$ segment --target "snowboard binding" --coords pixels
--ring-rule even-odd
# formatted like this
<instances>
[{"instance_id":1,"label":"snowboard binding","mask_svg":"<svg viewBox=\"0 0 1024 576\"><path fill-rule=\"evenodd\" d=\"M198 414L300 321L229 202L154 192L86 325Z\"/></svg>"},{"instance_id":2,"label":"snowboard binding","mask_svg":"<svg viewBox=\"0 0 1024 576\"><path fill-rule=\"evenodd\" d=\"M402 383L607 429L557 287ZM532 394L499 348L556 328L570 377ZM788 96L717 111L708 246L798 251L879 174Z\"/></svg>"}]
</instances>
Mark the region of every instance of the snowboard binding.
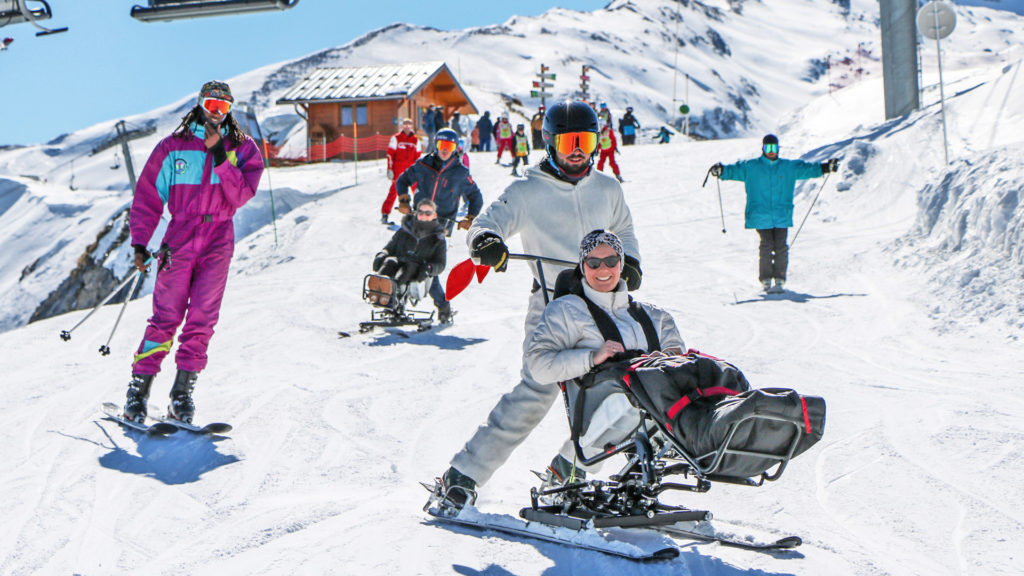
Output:
<instances>
[{"instance_id":1,"label":"snowboard binding","mask_svg":"<svg viewBox=\"0 0 1024 576\"><path fill-rule=\"evenodd\" d=\"M477 491L456 485L445 487L441 478L436 478L433 486L421 482L421 485L432 493L424 507L424 511L436 516L451 518L456 517L466 505L473 506L477 498Z\"/></svg>"},{"instance_id":2,"label":"snowboard binding","mask_svg":"<svg viewBox=\"0 0 1024 576\"><path fill-rule=\"evenodd\" d=\"M400 284L390 277L374 274L369 274L364 277L362 297L375 308L371 311L371 320L359 323L359 333L366 333L377 327L385 328L390 327L415 326L419 332L433 327L434 313L407 309L407 305L415 306L425 292L425 283Z\"/></svg>"}]
</instances>

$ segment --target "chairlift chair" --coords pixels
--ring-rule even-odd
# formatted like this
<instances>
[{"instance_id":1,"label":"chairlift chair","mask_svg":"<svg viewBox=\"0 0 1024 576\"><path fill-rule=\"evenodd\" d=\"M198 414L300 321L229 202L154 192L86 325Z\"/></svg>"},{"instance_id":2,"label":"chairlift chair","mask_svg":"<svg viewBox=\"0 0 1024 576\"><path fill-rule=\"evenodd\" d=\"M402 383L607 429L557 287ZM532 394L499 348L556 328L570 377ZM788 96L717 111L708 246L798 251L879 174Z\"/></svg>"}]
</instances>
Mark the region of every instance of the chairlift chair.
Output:
<instances>
[{"instance_id":1,"label":"chairlift chair","mask_svg":"<svg viewBox=\"0 0 1024 576\"><path fill-rule=\"evenodd\" d=\"M52 19L52 11L46 0L0 0L0 27L11 24L30 23L41 30L36 35L41 36L68 31L67 27L51 29L39 25L37 21ZM40 6L32 9L28 6L30 1ZM10 39L4 39L4 48L8 44Z\"/></svg>"},{"instance_id":2,"label":"chairlift chair","mask_svg":"<svg viewBox=\"0 0 1024 576\"><path fill-rule=\"evenodd\" d=\"M144 22L171 21L185 19L251 13L275 10L285 10L293 8L299 0L149 0L148 6L134 5L131 10L131 17Z\"/></svg>"}]
</instances>

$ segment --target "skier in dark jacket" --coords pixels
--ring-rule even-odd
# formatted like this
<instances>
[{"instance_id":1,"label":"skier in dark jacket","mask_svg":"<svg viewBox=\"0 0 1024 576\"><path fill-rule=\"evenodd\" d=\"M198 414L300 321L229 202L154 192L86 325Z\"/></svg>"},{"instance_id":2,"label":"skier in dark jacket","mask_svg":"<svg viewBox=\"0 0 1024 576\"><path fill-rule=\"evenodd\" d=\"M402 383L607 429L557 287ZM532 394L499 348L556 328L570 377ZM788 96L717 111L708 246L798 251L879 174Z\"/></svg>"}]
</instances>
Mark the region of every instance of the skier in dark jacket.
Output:
<instances>
[{"instance_id":1,"label":"skier in dark jacket","mask_svg":"<svg viewBox=\"0 0 1024 576\"><path fill-rule=\"evenodd\" d=\"M796 180L816 178L838 169L838 160L834 158L821 163L779 158L779 143L776 135L768 134L762 140L762 156L723 166L720 162L711 167L710 174L724 180L744 181L746 194L745 228L756 230L760 236L759 255L759 280L766 292L782 292L786 278L788 263L788 249L787 240L788 228L793 225L794 192Z\"/></svg>"},{"instance_id":2,"label":"skier in dark jacket","mask_svg":"<svg viewBox=\"0 0 1024 576\"><path fill-rule=\"evenodd\" d=\"M423 281L429 277L436 277L444 270L446 263L446 242L443 228L437 219L436 206L431 200L422 200L417 205L416 212L405 216L398 231L394 234L383 250L376 255L373 262L373 270L379 274L393 278L400 284Z\"/></svg>"},{"instance_id":3,"label":"skier in dark jacket","mask_svg":"<svg viewBox=\"0 0 1024 576\"><path fill-rule=\"evenodd\" d=\"M636 134L640 128L640 124L633 114L633 107L627 107L626 112L619 122L619 131L622 137L622 145L631 145L635 144Z\"/></svg>"},{"instance_id":4,"label":"skier in dark jacket","mask_svg":"<svg viewBox=\"0 0 1024 576\"><path fill-rule=\"evenodd\" d=\"M406 214L411 212L410 203L414 200L417 206L421 200L430 200L436 204L438 220L449 237L456 223L461 230L468 230L481 209L483 200L479 189L455 152L458 145L458 138L453 129L441 129L435 136L436 151L419 160L399 177L396 183L399 196L399 212ZM450 303L445 299L444 291L436 275L431 284L430 293L439 311L439 320L444 323L450 321L451 315ZM468 201L468 210L463 220L455 222L461 199ZM410 199L409 188L416 183L415 199Z\"/></svg>"},{"instance_id":5,"label":"skier in dark jacket","mask_svg":"<svg viewBox=\"0 0 1024 576\"><path fill-rule=\"evenodd\" d=\"M476 125L479 131L479 139L480 137L479 148L480 151L491 151L491 137L494 126L489 111L485 111L483 116L478 121Z\"/></svg>"}]
</instances>

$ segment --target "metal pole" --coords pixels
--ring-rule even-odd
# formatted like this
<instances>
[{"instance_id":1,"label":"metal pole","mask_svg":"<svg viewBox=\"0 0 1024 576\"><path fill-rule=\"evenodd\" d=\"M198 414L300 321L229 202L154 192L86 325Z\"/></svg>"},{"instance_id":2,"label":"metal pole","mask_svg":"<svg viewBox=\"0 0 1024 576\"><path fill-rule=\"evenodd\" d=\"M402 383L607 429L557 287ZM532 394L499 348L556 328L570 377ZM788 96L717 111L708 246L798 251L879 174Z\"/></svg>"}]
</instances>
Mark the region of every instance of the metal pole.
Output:
<instances>
[{"instance_id":1,"label":"metal pole","mask_svg":"<svg viewBox=\"0 0 1024 576\"><path fill-rule=\"evenodd\" d=\"M114 335L129 301L134 293L141 276L136 269L133 281L129 290L109 336L106 344L100 347L99 352L105 356L110 354L110 350L109 345Z\"/></svg>"},{"instance_id":2,"label":"metal pole","mask_svg":"<svg viewBox=\"0 0 1024 576\"><path fill-rule=\"evenodd\" d=\"M358 106L353 106L354 117L353 120L353 140L355 183L358 186Z\"/></svg>"},{"instance_id":3,"label":"metal pole","mask_svg":"<svg viewBox=\"0 0 1024 576\"><path fill-rule=\"evenodd\" d=\"M831 173L827 173L813 200L798 229L792 240L789 244L790 249L794 245L812 209L825 186Z\"/></svg>"},{"instance_id":4,"label":"metal pole","mask_svg":"<svg viewBox=\"0 0 1024 576\"><path fill-rule=\"evenodd\" d=\"M937 57L938 63L941 109L941 114L943 131L944 145L944 151L945 165L949 165L947 128L944 98L944 87L942 66L941 57L941 46L938 32L940 28L938 17L939 10L932 9L936 33Z\"/></svg>"},{"instance_id":5,"label":"metal pole","mask_svg":"<svg viewBox=\"0 0 1024 576\"><path fill-rule=\"evenodd\" d=\"M722 233L725 234L726 230L724 218L724 211L720 187L720 179L716 176L716 187L718 192L718 196L720 208L720 213L722 225Z\"/></svg>"},{"instance_id":6,"label":"metal pole","mask_svg":"<svg viewBox=\"0 0 1024 576\"><path fill-rule=\"evenodd\" d=\"M112 291L81 320L73 327L69 330L62 331L60 335L63 341L69 341L71 338L71 333L81 325L99 309L103 306L126 285L136 277L139 273L138 269L135 269ZM152 257L146 261L147 266L152 261Z\"/></svg>"}]
</instances>

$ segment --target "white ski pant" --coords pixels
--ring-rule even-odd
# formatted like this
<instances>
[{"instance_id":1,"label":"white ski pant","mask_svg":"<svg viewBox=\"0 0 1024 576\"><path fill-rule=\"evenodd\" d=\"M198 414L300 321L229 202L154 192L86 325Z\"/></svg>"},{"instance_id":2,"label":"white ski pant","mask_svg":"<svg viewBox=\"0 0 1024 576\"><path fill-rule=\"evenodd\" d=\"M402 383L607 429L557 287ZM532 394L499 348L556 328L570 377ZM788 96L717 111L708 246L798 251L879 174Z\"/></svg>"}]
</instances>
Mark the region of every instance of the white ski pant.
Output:
<instances>
[{"instance_id":1,"label":"white ski pant","mask_svg":"<svg viewBox=\"0 0 1024 576\"><path fill-rule=\"evenodd\" d=\"M559 386L551 384L541 384L532 378L524 361L521 373L522 380L509 392L504 394L490 413L485 424L479 427L474 435L451 461L452 466L475 481L478 486L485 484L499 467L505 463L515 448L521 444L544 417L560 394ZM529 340L541 319L545 304L543 291L539 290L531 294L525 324L523 348L524 357ZM547 459L542 464L547 466Z\"/></svg>"}]
</instances>

